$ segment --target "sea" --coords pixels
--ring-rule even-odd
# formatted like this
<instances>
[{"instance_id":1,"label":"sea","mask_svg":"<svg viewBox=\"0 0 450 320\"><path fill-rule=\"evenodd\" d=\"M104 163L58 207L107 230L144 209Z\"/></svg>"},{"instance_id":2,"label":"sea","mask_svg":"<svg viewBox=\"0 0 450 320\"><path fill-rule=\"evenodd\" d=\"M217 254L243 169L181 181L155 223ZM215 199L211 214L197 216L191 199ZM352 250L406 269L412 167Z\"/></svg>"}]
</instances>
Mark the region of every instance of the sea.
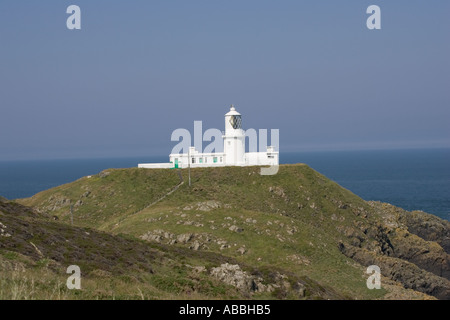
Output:
<instances>
[{"instance_id":1,"label":"sea","mask_svg":"<svg viewBox=\"0 0 450 320\"><path fill-rule=\"evenodd\" d=\"M280 153L280 163L305 163L317 171L364 199L387 202L407 210L421 210L435 215L450 221L450 149L417 149L411 150L327 151ZM0 161L0 196L10 199L25 198L47 189L76 180L84 176L96 174L105 169L112 168L123 168L136 167L138 163L147 162L168 162L168 156L137 157L96 159L78 159L23 161Z\"/></svg>"}]
</instances>

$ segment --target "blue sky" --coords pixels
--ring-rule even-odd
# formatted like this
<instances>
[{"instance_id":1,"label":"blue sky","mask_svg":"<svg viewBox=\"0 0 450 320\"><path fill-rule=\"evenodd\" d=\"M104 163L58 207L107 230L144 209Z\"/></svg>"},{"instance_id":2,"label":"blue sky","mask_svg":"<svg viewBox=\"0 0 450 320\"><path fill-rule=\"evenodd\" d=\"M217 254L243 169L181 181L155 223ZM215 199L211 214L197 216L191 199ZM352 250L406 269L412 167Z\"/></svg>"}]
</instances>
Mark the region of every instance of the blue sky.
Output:
<instances>
[{"instance_id":1,"label":"blue sky","mask_svg":"<svg viewBox=\"0 0 450 320\"><path fill-rule=\"evenodd\" d=\"M448 21L450 1L286 1L244 0L86 1L37 1L1 0L0 8L0 160L25 159L111 157L145 155L168 155L176 143L170 141L171 132L178 127L193 130L193 120L203 120L203 128L224 128L223 117L232 102L242 114L244 128L280 129L280 151L450 147L450 25ZM73 3L81 7L83 29L70 31L66 27L66 8ZM382 13L382 30L368 30L366 8L373 4L380 6Z\"/></svg>"}]
</instances>

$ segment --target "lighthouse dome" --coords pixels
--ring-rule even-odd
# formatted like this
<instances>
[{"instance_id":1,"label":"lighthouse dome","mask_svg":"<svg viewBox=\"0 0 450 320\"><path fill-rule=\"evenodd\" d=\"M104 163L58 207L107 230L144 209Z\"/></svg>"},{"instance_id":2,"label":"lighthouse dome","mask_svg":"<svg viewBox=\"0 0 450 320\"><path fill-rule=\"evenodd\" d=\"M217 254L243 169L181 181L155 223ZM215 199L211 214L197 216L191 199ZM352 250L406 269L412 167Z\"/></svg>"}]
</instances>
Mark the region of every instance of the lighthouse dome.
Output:
<instances>
[{"instance_id":1,"label":"lighthouse dome","mask_svg":"<svg viewBox=\"0 0 450 320\"><path fill-rule=\"evenodd\" d=\"M235 110L235 108L232 104L230 110L226 115L225 113L225 131L240 129L242 129L242 123L241 114Z\"/></svg>"},{"instance_id":2,"label":"lighthouse dome","mask_svg":"<svg viewBox=\"0 0 450 320\"><path fill-rule=\"evenodd\" d=\"M241 114L238 112L236 110L234 106L235 105L231 105L230 110L227 114L224 115L227 116L231 116L236 115L240 116Z\"/></svg>"}]
</instances>

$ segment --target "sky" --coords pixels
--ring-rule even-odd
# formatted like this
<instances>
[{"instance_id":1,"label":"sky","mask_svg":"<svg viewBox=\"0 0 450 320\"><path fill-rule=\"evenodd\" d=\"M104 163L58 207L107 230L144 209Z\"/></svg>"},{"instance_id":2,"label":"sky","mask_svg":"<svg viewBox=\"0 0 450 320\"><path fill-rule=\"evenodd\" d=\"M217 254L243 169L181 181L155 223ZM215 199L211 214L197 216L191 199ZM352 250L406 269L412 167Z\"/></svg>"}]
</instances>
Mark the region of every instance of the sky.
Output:
<instances>
[{"instance_id":1,"label":"sky","mask_svg":"<svg viewBox=\"0 0 450 320\"><path fill-rule=\"evenodd\" d=\"M224 116L232 103L242 115L244 129L280 129L280 153L315 150L335 150L433 148L450 147L450 2L437 0L423 1L348 0L344 1L256 0L207 0L113 1L101 0L41 1L1 0L0 5L0 160L78 158L168 155L177 142L171 142L171 133L178 128L185 128L192 132L195 119L203 121L203 128L224 129ZM81 8L81 30L68 30L66 8L73 3ZM377 4L381 9L381 30L368 30L366 8Z\"/></svg>"}]
</instances>

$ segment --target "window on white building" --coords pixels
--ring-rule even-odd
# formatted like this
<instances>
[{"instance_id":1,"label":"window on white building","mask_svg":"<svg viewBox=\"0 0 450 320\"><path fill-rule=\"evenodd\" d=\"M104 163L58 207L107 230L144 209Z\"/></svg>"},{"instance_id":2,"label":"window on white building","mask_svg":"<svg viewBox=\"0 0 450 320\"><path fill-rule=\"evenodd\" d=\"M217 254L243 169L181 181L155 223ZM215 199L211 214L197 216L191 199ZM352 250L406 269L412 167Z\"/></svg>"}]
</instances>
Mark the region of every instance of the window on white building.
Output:
<instances>
[{"instance_id":1,"label":"window on white building","mask_svg":"<svg viewBox=\"0 0 450 320\"><path fill-rule=\"evenodd\" d=\"M195 158L192 158L192 163L195 164L196 163Z\"/></svg>"}]
</instances>

